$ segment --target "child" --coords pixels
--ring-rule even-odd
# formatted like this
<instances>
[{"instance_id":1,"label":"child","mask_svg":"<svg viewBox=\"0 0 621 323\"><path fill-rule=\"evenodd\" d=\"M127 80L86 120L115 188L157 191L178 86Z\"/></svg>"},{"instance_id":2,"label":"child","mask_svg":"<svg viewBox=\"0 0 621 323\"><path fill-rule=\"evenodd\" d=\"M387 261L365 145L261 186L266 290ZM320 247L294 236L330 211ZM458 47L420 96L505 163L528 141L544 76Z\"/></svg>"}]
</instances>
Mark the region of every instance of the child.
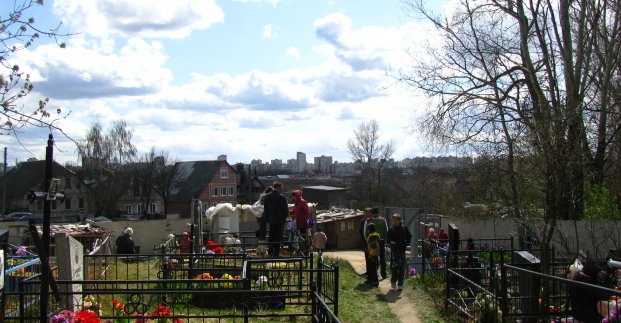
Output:
<instances>
[{"instance_id":1,"label":"child","mask_svg":"<svg viewBox=\"0 0 621 323\"><path fill-rule=\"evenodd\" d=\"M381 236L376 231L375 225L371 223L367 225L367 232L366 241L369 259L368 263L367 274L367 279L365 283L371 284L371 285L376 287L379 285L379 281L377 273L379 258L378 260L380 245L379 241Z\"/></svg>"},{"instance_id":2,"label":"child","mask_svg":"<svg viewBox=\"0 0 621 323\"><path fill-rule=\"evenodd\" d=\"M321 257L326 245L327 237L322 231L321 227L317 227L317 231L313 237L312 241L312 245L318 252L318 256Z\"/></svg>"},{"instance_id":3,"label":"child","mask_svg":"<svg viewBox=\"0 0 621 323\"><path fill-rule=\"evenodd\" d=\"M398 284L398 290L403 290L403 285L406 267L407 267L407 263L405 255L407 246L408 246L411 240L412 236L407 227L402 225L402 218L400 214L396 213L392 215L392 222L393 226L388 230L387 239L391 249L391 289L397 289L397 282Z\"/></svg>"}]
</instances>

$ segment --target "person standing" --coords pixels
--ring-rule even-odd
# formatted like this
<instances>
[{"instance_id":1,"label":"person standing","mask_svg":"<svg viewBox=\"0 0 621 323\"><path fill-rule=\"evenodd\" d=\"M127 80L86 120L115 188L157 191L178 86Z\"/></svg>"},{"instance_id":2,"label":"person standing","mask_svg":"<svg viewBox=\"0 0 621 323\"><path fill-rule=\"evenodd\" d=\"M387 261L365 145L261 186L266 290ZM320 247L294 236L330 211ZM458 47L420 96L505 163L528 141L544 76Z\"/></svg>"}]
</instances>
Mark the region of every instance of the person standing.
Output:
<instances>
[{"instance_id":1,"label":"person standing","mask_svg":"<svg viewBox=\"0 0 621 323\"><path fill-rule=\"evenodd\" d=\"M438 240L440 247L444 248L448 245L449 239L449 237L446 231L442 228L441 227L440 232L438 235Z\"/></svg>"},{"instance_id":2,"label":"person standing","mask_svg":"<svg viewBox=\"0 0 621 323\"><path fill-rule=\"evenodd\" d=\"M376 287L379 285L378 274L377 276L379 250L380 246L380 235L376 231L375 225L373 223L369 223L366 228L367 235L365 240L367 245L367 249L369 257L367 272L367 280L364 282Z\"/></svg>"},{"instance_id":3,"label":"person standing","mask_svg":"<svg viewBox=\"0 0 621 323\"><path fill-rule=\"evenodd\" d=\"M135 252L135 247L134 242L132 238L133 233L133 229L131 227L127 227L129 228L126 228L123 235L119 236L116 240L116 253L119 254L134 254Z\"/></svg>"},{"instance_id":4,"label":"person standing","mask_svg":"<svg viewBox=\"0 0 621 323\"><path fill-rule=\"evenodd\" d=\"M294 190L292 193L293 199L294 199L293 214L295 218L296 225L295 229L298 234L302 237L307 238L307 231L309 227L308 221L310 217L310 212L307 201L303 198L301 190ZM306 243L299 246L302 251L305 251L307 245Z\"/></svg>"},{"instance_id":5,"label":"person standing","mask_svg":"<svg viewBox=\"0 0 621 323\"><path fill-rule=\"evenodd\" d=\"M372 208L368 207L364 209L364 214L360 221L359 228L360 241L362 242L362 247L364 254L365 258L365 262L367 273L369 269L369 259L366 241L366 222L369 217L370 219ZM361 275L363 276L366 275L366 272Z\"/></svg>"},{"instance_id":6,"label":"person standing","mask_svg":"<svg viewBox=\"0 0 621 323\"><path fill-rule=\"evenodd\" d=\"M387 234L387 240L391 249L391 289L397 289L397 282L398 284L398 290L402 290L407 265L406 256L406 250L412 238L412 236L407 227L403 226L401 214L396 213L392 215L392 227Z\"/></svg>"},{"instance_id":7,"label":"person standing","mask_svg":"<svg viewBox=\"0 0 621 323\"><path fill-rule=\"evenodd\" d=\"M259 219L258 220L259 228L257 234L257 239L260 240L265 240L267 231L266 226L267 228L267 216L266 218L265 213L263 210L263 213ZM265 201L266 196L273 191L273 187L272 186L268 186L261 195L260 194L259 201L260 205L264 207Z\"/></svg>"},{"instance_id":8,"label":"person standing","mask_svg":"<svg viewBox=\"0 0 621 323\"><path fill-rule=\"evenodd\" d=\"M280 243L282 239L282 233L285 221L289 213L287 199L281 192L283 191L283 183L276 181L273 185L274 190L265 197L264 214L269 225L269 256L278 257L280 252Z\"/></svg>"},{"instance_id":9,"label":"person standing","mask_svg":"<svg viewBox=\"0 0 621 323\"><path fill-rule=\"evenodd\" d=\"M438 237L435 233L435 229L433 228L429 228L428 233L428 239L430 243L434 244L438 242Z\"/></svg>"},{"instance_id":10,"label":"person standing","mask_svg":"<svg viewBox=\"0 0 621 323\"><path fill-rule=\"evenodd\" d=\"M321 257L324 249L325 249L327 240L327 237L320 227L318 227L316 232L313 237L312 241L312 245L318 252L318 256Z\"/></svg>"},{"instance_id":11,"label":"person standing","mask_svg":"<svg viewBox=\"0 0 621 323\"><path fill-rule=\"evenodd\" d=\"M379 242L380 246L379 253L379 267L380 265L382 279L385 279L387 276L386 259L385 250L385 243L388 230L388 227L385 219L380 215L379 208L376 207L371 210L371 215L366 221L365 227L372 223L374 226L376 231L379 235ZM368 232L366 232L365 236L368 236Z\"/></svg>"},{"instance_id":12,"label":"person standing","mask_svg":"<svg viewBox=\"0 0 621 323\"><path fill-rule=\"evenodd\" d=\"M191 244L192 242L187 231L182 233L182 238L179 244L180 246L180 252L183 254L187 254L191 253Z\"/></svg>"}]
</instances>

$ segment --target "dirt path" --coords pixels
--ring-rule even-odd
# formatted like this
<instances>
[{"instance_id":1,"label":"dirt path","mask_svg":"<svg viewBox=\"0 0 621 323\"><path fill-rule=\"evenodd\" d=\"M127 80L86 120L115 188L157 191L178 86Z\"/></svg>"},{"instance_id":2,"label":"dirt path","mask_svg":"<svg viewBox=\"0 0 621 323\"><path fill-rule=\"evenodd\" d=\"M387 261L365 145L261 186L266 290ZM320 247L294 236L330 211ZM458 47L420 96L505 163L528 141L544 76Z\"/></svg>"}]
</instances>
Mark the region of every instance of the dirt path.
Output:
<instances>
[{"instance_id":1,"label":"dirt path","mask_svg":"<svg viewBox=\"0 0 621 323\"><path fill-rule=\"evenodd\" d=\"M419 314L414 307L412 300L407 296L410 293L393 290L390 289L390 278L380 281L379 288L380 293L384 294L388 303L389 308L393 311L402 323L419 323L423 322L419 319ZM334 251L332 252L324 252L324 256L332 258L338 258L349 262L357 273L360 274L366 272L366 268L364 258L364 254L360 251Z\"/></svg>"}]
</instances>

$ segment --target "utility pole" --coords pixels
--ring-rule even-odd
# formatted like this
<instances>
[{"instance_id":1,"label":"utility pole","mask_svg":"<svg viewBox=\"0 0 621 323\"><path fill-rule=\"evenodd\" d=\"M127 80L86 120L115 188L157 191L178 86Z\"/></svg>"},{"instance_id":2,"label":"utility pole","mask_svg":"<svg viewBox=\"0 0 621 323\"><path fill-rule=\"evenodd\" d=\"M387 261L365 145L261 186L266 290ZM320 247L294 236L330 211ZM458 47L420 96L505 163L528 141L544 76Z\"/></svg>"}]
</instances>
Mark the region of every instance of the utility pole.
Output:
<instances>
[{"instance_id":1,"label":"utility pole","mask_svg":"<svg viewBox=\"0 0 621 323\"><path fill-rule=\"evenodd\" d=\"M50 235L51 213L51 200L46 197L43 201L43 205L42 246L43 251L46 255L50 255ZM43 269L42 273L40 297L40 319L42 323L48 321L49 293L50 272ZM52 176L53 154L53 148L54 140L52 134L49 134L47 144L46 151L45 176L42 191L44 192L48 192Z\"/></svg>"}]
</instances>

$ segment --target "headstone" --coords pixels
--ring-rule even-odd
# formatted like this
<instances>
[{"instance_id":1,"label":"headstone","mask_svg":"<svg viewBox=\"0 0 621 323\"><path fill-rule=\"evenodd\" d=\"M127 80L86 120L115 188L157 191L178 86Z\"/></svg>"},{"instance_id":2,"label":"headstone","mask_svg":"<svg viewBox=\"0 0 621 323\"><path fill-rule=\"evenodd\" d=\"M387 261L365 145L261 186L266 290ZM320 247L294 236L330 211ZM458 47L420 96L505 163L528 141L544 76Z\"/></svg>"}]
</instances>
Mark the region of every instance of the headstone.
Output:
<instances>
[{"instance_id":1,"label":"headstone","mask_svg":"<svg viewBox=\"0 0 621 323\"><path fill-rule=\"evenodd\" d=\"M7 230L0 230L0 291L1 293L4 289L4 275L5 267L4 269L5 259L5 250L7 250L9 235L9 231ZM6 300L0 300L3 304L2 305L4 306L4 301ZM0 314L4 314L1 311Z\"/></svg>"},{"instance_id":2,"label":"headstone","mask_svg":"<svg viewBox=\"0 0 621 323\"><path fill-rule=\"evenodd\" d=\"M83 245L77 240L73 238L66 233L57 233L55 236L56 250L56 254L58 266L58 276L60 281L83 281L84 276L83 257ZM63 285L61 287L65 293L69 293L70 296L67 301L68 303L68 309L75 311L81 309L80 307L82 303L82 285L78 284Z\"/></svg>"},{"instance_id":3,"label":"headstone","mask_svg":"<svg viewBox=\"0 0 621 323\"><path fill-rule=\"evenodd\" d=\"M526 313L537 313L540 309L538 302L540 296L541 286L540 278L536 276L526 274L522 272L518 272L518 277L519 295L522 296L521 307ZM540 260L536 257L527 251L514 251L513 264L522 268L537 272L540 272ZM534 318L526 318L523 322L528 323L533 323L538 321Z\"/></svg>"},{"instance_id":4,"label":"headstone","mask_svg":"<svg viewBox=\"0 0 621 323\"><path fill-rule=\"evenodd\" d=\"M456 251L460 249L460 236L458 227L453 223L450 223L448 227L449 243L449 250L452 251Z\"/></svg>"}]
</instances>

